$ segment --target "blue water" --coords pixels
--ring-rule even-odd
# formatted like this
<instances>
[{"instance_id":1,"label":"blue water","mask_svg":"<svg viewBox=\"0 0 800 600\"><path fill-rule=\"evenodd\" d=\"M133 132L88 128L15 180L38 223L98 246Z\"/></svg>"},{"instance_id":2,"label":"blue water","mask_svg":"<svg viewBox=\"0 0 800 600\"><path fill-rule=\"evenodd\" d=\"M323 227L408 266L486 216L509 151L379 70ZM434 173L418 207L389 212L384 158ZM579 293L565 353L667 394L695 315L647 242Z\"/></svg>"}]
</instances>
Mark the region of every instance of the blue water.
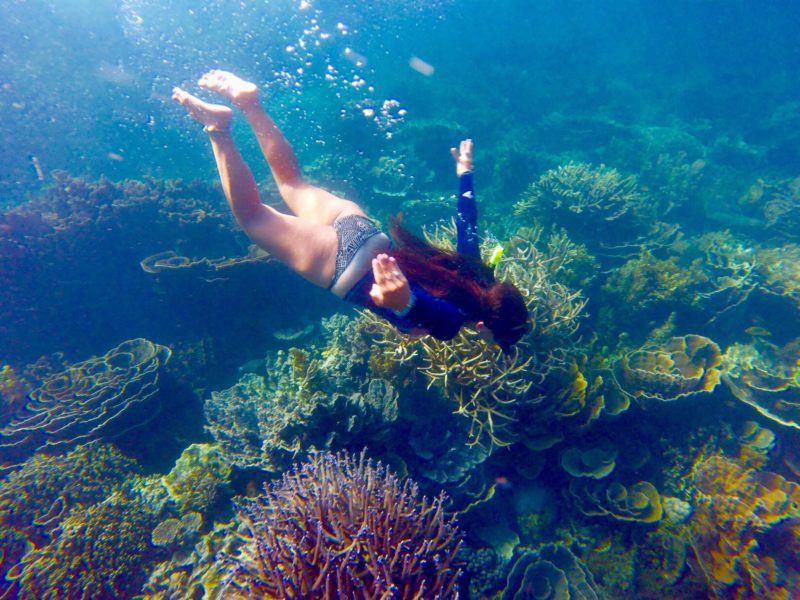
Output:
<instances>
[{"instance_id":1,"label":"blue water","mask_svg":"<svg viewBox=\"0 0 800 600\"><path fill-rule=\"evenodd\" d=\"M800 311L800 8L793 2L406 1L73 1L9 0L0 5L0 423L0 568L7 597L215 597L217 583L247 561L230 540L243 519L237 504L314 451L366 451L432 496L445 490L463 531L461 598L525 597L564 578L573 597L778 598L800 595L799 547ZM196 82L210 68L227 69L259 85L264 105L291 142L310 181L359 202L381 223L400 212L411 229L446 223L454 213L456 182L449 150L465 137L475 140L475 178L482 238L507 246L499 272L528 281L540 321L521 352L522 383L485 402L511 417L495 440L454 409L498 371L467 382L455 378L467 358L450 356L451 382L423 373L432 360L422 345L403 363L403 342L368 329L351 307L251 251L225 205L206 134L171 99L173 85L215 102ZM247 122L237 113L232 132L268 204L280 205L279 195ZM160 544L151 537L158 524L200 513L201 523ZM631 182L623 216L614 213L603 176ZM561 168L586 175L564 176L576 195L545 193ZM567 301L577 308L572 320L556 322Z\"/></svg>"}]
</instances>

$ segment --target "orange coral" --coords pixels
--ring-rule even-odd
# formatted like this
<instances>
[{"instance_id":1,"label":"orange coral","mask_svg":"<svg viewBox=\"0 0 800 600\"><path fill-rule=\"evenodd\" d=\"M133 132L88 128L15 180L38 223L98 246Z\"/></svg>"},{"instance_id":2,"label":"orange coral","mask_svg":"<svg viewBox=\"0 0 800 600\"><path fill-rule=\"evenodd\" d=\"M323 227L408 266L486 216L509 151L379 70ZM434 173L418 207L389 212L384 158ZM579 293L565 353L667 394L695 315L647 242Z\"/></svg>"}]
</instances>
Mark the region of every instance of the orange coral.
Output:
<instances>
[{"instance_id":1,"label":"orange coral","mask_svg":"<svg viewBox=\"0 0 800 600\"><path fill-rule=\"evenodd\" d=\"M756 471L724 456L712 456L701 459L696 465L694 471L695 492L694 497L695 511L690 524L690 540L699 564L709 583L719 596L743 599L754 598L789 599L793 591L800 589L800 574L796 561L800 545L800 486L774 473Z\"/></svg>"}]
</instances>

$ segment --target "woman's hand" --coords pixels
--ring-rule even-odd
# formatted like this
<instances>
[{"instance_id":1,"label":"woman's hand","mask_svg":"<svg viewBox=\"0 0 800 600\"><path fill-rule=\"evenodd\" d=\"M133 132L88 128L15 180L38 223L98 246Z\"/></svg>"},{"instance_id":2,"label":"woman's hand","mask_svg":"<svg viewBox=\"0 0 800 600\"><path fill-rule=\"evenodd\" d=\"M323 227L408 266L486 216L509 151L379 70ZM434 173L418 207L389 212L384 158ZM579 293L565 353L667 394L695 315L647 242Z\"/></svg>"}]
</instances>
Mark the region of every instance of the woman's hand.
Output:
<instances>
[{"instance_id":1,"label":"woman's hand","mask_svg":"<svg viewBox=\"0 0 800 600\"><path fill-rule=\"evenodd\" d=\"M472 171L472 155L473 143L471 139L461 140L459 149L453 148L450 149L451 154L456 162L456 172L459 177L466 172Z\"/></svg>"},{"instance_id":2,"label":"woman's hand","mask_svg":"<svg viewBox=\"0 0 800 600\"><path fill-rule=\"evenodd\" d=\"M375 282L370 291L370 295L376 306L398 311L404 310L410 302L411 292L408 281L393 258L383 253L376 256L372 261L372 265Z\"/></svg>"}]
</instances>

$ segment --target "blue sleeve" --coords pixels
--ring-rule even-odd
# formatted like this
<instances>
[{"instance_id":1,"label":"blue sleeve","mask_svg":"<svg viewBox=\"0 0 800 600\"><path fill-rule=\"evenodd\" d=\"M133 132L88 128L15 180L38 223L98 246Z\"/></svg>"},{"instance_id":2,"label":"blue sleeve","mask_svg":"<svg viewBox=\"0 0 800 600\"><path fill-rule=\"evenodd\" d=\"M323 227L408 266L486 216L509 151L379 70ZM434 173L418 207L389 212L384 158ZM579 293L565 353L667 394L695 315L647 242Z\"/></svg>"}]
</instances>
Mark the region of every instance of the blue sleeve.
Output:
<instances>
[{"instance_id":1,"label":"blue sleeve","mask_svg":"<svg viewBox=\"0 0 800 600\"><path fill-rule=\"evenodd\" d=\"M400 330L406 333L415 329L423 329L436 338L442 340L448 340L453 338L467 320L466 314L454 304L446 300L435 297L419 286L412 283L411 288L415 298L413 306L406 315L400 316L392 311L375 307L373 309Z\"/></svg>"},{"instance_id":2,"label":"blue sleeve","mask_svg":"<svg viewBox=\"0 0 800 600\"><path fill-rule=\"evenodd\" d=\"M475 257L480 259L480 251L477 224L477 205L473 189L472 172L468 171L461 175L459 179L459 193L457 207L457 249L459 253Z\"/></svg>"}]
</instances>

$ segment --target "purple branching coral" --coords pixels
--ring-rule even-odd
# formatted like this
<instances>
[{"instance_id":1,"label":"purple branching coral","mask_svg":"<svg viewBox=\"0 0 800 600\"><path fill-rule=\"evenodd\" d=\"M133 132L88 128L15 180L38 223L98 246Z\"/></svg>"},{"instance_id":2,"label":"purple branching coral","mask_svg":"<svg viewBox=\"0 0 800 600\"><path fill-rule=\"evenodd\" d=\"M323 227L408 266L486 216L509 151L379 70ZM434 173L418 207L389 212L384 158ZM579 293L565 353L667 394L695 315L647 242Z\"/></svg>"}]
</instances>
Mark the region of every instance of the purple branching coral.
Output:
<instances>
[{"instance_id":1,"label":"purple branching coral","mask_svg":"<svg viewBox=\"0 0 800 600\"><path fill-rule=\"evenodd\" d=\"M327 453L316 455L265 489L265 494L243 504L239 514L249 531L249 539L237 556L229 559L234 564L225 598L275 597L286 598L416 598L445 599L458 598L457 580L461 572L455 558L461 535L454 518L444 515L444 493L431 501L419 498L417 484L408 479L403 483L379 463L375 467L362 451L360 456Z\"/></svg>"}]
</instances>

